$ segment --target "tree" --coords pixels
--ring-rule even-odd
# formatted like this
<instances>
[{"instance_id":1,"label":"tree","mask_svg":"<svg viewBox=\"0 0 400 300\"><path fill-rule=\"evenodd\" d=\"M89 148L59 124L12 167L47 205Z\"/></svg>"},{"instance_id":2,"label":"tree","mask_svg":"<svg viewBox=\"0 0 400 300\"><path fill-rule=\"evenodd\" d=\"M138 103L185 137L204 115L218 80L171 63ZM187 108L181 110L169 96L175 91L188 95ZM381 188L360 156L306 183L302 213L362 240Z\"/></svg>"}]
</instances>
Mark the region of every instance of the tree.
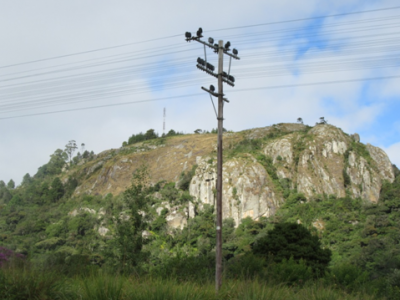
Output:
<instances>
[{"instance_id":1,"label":"tree","mask_svg":"<svg viewBox=\"0 0 400 300\"><path fill-rule=\"evenodd\" d=\"M8 188L10 189L14 189L15 187L15 183L11 178L7 185Z\"/></svg>"},{"instance_id":2,"label":"tree","mask_svg":"<svg viewBox=\"0 0 400 300\"><path fill-rule=\"evenodd\" d=\"M329 249L322 249L321 244L317 236L313 236L307 228L300 224L294 223L278 223L273 230L268 231L268 235L257 240L252 246L253 252L254 254L266 257L276 262L282 262L283 259L289 260L292 256L295 261L304 260L308 266L310 266L317 275L323 275L325 270L330 262L332 253Z\"/></svg>"},{"instance_id":3,"label":"tree","mask_svg":"<svg viewBox=\"0 0 400 300\"><path fill-rule=\"evenodd\" d=\"M177 135L177 131L176 133L175 130L171 129L171 131L170 129L166 135L167 136L173 136Z\"/></svg>"},{"instance_id":4,"label":"tree","mask_svg":"<svg viewBox=\"0 0 400 300\"><path fill-rule=\"evenodd\" d=\"M303 124L303 120L300 116L297 120L297 122Z\"/></svg>"},{"instance_id":5,"label":"tree","mask_svg":"<svg viewBox=\"0 0 400 300\"><path fill-rule=\"evenodd\" d=\"M29 173L25 174L22 181L22 185L29 185L32 181L32 179Z\"/></svg>"},{"instance_id":6,"label":"tree","mask_svg":"<svg viewBox=\"0 0 400 300\"><path fill-rule=\"evenodd\" d=\"M52 175L57 175L61 173L62 169L65 164L65 162L68 158L68 154L62 150L61 149L57 149L51 156L50 154L50 161L46 164L40 167L39 166L38 172L33 176L36 178L44 178L45 176Z\"/></svg>"},{"instance_id":7,"label":"tree","mask_svg":"<svg viewBox=\"0 0 400 300\"><path fill-rule=\"evenodd\" d=\"M142 252L143 242L142 233L145 229L147 225L145 218L147 211L147 196L150 192L151 188L147 183L148 173L147 168L143 166L134 172L131 187L126 190L123 195L125 203L129 209L129 218L120 217L118 218L116 242L119 255L119 260L123 270L128 270L132 267L136 267L144 258L144 253Z\"/></svg>"},{"instance_id":8,"label":"tree","mask_svg":"<svg viewBox=\"0 0 400 300\"><path fill-rule=\"evenodd\" d=\"M155 130L154 129L150 129L146 132L145 136L145 140L155 139L159 136L155 133Z\"/></svg>"},{"instance_id":9,"label":"tree","mask_svg":"<svg viewBox=\"0 0 400 300\"><path fill-rule=\"evenodd\" d=\"M0 180L0 188L2 188L6 186L5 182L2 180Z\"/></svg>"},{"instance_id":10,"label":"tree","mask_svg":"<svg viewBox=\"0 0 400 300\"><path fill-rule=\"evenodd\" d=\"M202 132L202 130L201 129L197 129L193 132L196 134L201 134Z\"/></svg>"},{"instance_id":11,"label":"tree","mask_svg":"<svg viewBox=\"0 0 400 300\"><path fill-rule=\"evenodd\" d=\"M75 140L70 140L66 146L65 151L68 155L70 163L71 162L73 154L76 150L78 147Z\"/></svg>"},{"instance_id":12,"label":"tree","mask_svg":"<svg viewBox=\"0 0 400 300\"><path fill-rule=\"evenodd\" d=\"M85 159L89 158L90 156L90 151L89 153L86 149L84 153L83 151L82 157Z\"/></svg>"},{"instance_id":13,"label":"tree","mask_svg":"<svg viewBox=\"0 0 400 300\"><path fill-rule=\"evenodd\" d=\"M3 187L0 187L0 200L3 200L4 203L8 203L12 198L12 196L10 192L7 188Z\"/></svg>"},{"instance_id":14,"label":"tree","mask_svg":"<svg viewBox=\"0 0 400 300\"><path fill-rule=\"evenodd\" d=\"M64 194L64 187L59 177L57 177L52 181L51 186L50 194L53 202L55 202L59 200Z\"/></svg>"}]
</instances>

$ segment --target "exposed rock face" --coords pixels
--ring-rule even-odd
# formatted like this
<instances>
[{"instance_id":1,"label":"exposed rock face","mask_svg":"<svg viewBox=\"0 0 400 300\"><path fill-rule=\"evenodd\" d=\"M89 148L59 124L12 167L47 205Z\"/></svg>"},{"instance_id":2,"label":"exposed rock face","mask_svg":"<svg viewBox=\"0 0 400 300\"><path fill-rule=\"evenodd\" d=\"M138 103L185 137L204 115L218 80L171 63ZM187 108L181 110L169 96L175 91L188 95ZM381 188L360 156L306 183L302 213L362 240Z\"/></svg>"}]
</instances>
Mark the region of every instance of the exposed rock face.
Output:
<instances>
[{"instance_id":1,"label":"exposed rock face","mask_svg":"<svg viewBox=\"0 0 400 300\"><path fill-rule=\"evenodd\" d=\"M167 214L166 219L168 226L172 228L176 228L183 229L187 224L188 214L187 216L187 211L185 210L180 209L180 207L175 207L171 209L171 211Z\"/></svg>"},{"instance_id":2,"label":"exposed rock face","mask_svg":"<svg viewBox=\"0 0 400 300\"><path fill-rule=\"evenodd\" d=\"M378 169L382 179L388 180L389 182L393 182L394 180L394 174L393 167L386 153L381 149L373 146L367 142L366 147L368 149L369 153L372 158L376 163Z\"/></svg>"},{"instance_id":3,"label":"exposed rock face","mask_svg":"<svg viewBox=\"0 0 400 300\"><path fill-rule=\"evenodd\" d=\"M99 235L104 237L109 231L109 229L103 226L100 226L98 229L98 231Z\"/></svg>"},{"instance_id":4,"label":"exposed rock face","mask_svg":"<svg viewBox=\"0 0 400 300\"><path fill-rule=\"evenodd\" d=\"M355 142L360 142L360 138L359 134L355 133L351 135L351 136Z\"/></svg>"},{"instance_id":5,"label":"exposed rock face","mask_svg":"<svg viewBox=\"0 0 400 300\"><path fill-rule=\"evenodd\" d=\"M255 218L272 216L284 201L281 183L283 181L291 188L303 193L310 200L323 194L343 197L348 193L355 197L359 197L371 202L378 201L383 179L393 183L394 175L392 165L384 151L371 145L359 143L358 133L350 136L332 125L320 124L311 128L301 124L280 124L262 128L258 128L241 132L224 134L224 150L235 148L240 143L258 139L258 148L250 153L243 152L239 155L224 159L223 170L223 218L234 218L237 227L243 217ZM132 173L143 164L147 163L152 185L162 180L178 182L181 172L189 170L197 163L198 166L189 186L189 193L196 199L185 207L171 207L165 203L156 211L160 214L164 207L168 208L167 221L170 227L181 228L186 224L187 218L195 216L195 209L201 209L206 204L215 205L216 167L215 153L216 149L216 135L207 134L203 135L197 134L166 139L163 145L138 144L128 148L106 151L98 155L94 161L80 167L79 175L86 178L75 191L75 195L83 193L104 195L108 193L119 194L130 186ZM261 154L272 159L275 175L257 160ZM75 211L70 214L75 215L79 211Z\"/></svg>"},{"instance_id":6,"label":"exposed rock face","mask_svg":"<svg viewBox=\"0 0 400 300\"><path fill-rule=\"evenodd\" d=\"M298 130L280 137L266 140L263 146L263 153L267 156L271 157L278 177L282 179L286 178L291 181L291 188L304 193L308 200L323 194L344 197L347 189L355 197L360 197L371 202L378 201L382 180L394 181L394 175L392 165L383 150L370 145L366 146L371 158L369 162L357 152L350 149L355 141L336 127L324 124L320 124L307 131ZM238 226L241 219L249 216L256 219L262 216L269 216L274 214L276 210L284 200L279 190L262 165L252 156L248 154L238 158L233 158L225 162L223 166L223 218L233 218ZM190 185L190 194L198 200L200 209L203 204L215 205L216 168L215 163L207 158L198 161L198 167ZM248 137L257 139L260 129L256 129L254 133L249 133ZM350 177L349 186L345 186L343 171Z\"/></svg>"},{"instance_id":7,"label":"exposed rock face","mask_svg":"<svg viewBox=\"0 0 400 300\"><path fill-rule=\"evenodd\" d=\"M352 183L351 190L354 196L363 198L368 200L372 202L377 202L379 198L379 194L381 186L381 179L378 173L369 166L367 161L362 157L357 157L354 152L350 152L348 162L349 165L346 170L347 173L350 177Z\"/></svg>"},{"instance_id":8,"label":"exposed rock face","mask_svg":"<svg viewBox=\"0 0 400 300\"><path fill-rule=\"evenodd\" d=\"M243 218L249 217L256 219L262 216L267 217L274 214L279 205L283 200L282 195L274 191L274 186L266 170L253 158L250 156L246 159L233 159L223 164L223 196L222 201L224 218L233 218L237 226ZM209 164L206 160L202 160L199 165L189 187L189 191L191 195L198 199L200 208L205 204L215 205L216 168L215 164Z\"/></svg>"}]
</instances>

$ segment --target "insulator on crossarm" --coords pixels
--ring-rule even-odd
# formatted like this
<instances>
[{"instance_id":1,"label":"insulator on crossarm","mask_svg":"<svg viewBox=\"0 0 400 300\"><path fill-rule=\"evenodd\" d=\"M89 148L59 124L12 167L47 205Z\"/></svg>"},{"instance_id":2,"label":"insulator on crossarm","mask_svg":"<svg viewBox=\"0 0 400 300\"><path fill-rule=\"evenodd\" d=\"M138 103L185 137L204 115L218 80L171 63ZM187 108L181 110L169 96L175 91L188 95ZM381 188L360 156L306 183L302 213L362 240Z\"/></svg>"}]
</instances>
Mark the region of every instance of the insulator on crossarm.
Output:
<instances>
[{"instance_id":1,"label":"insulator on crossarm","mask_svg":"<svg viewBox=\"0 0 400 300\"><path fill-rule=\"evenodd\" d=\"M202 34L203 31L201 27L200 27L197 32L197 37L199 38L203 37Z\"/></svg>"},{"instance_id":2,"label":"insulator on crossarm","mask_svg":"<svg viewBox=\"0 0 400 300\"><path fill-rule=\"evenodd\" d=\"M197 63L203 66L205 66L205 62L204 59L203 59L199 57L198 56Z\"/></svg>"},{"instance_id":3,"label":"insulator on crossarm","mask_svg":"<svg viewBox=\"0 0 400 300\"><path fill-rule=\"evenodd\" d=\"M215 69L215 67L211 64L209 63L208 62L206 67L212 71L216 70Z\"/></svg>"}]
</instances>

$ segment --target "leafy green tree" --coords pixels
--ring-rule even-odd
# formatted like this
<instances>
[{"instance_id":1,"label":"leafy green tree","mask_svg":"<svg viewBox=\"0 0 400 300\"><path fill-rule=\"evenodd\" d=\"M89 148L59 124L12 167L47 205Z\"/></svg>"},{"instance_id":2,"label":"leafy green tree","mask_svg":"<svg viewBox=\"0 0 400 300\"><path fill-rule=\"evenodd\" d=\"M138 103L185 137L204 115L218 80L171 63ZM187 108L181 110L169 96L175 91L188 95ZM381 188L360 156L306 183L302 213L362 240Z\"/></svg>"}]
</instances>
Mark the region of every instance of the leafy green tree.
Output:
<instances>
[{"instance_id":1,"label":"leafy green tree","mask_svg":"<svg viewBox=\"0 0 400 300\"><path fill-rule=\"evenodd\" d=\"M12 198L12 196L9 190L5 187L1 188L0 189L0 198L4 203L8 203Z\"/></svg>"},{"instance_id":2,"label":"leafy green tree","mask_svg":"<svg viewBox=\"0 0 400 300\"><path fill-rule=\"evenodd\" d=\"M65 164L65 162L68 158L68 154L63 151L64 150L58 149L51 155L50 154L50 159L48 163L40 167L34 177L37 178L43 178L47 176L51 176L60 174Z\"/></svg>"},{"instance_id":3,"label":"leafy green tree","mask_svg":"<svg viewBox=\"0 0 400 300\"><path fill-rule=\"evenodd\" d=\"M65 191L65 195L68 197L70 197L72 195L79 183L77 179L74 177L70 176L68 179L68 180L64 187Z\"/></svg>"},{"instance_id":4,"label":"leafy green tree","mask_svg":"<svg viewBox=\"0 0 400 300\"><path fill-rule=\"evenodd\" d=\"M10 189L14 189L15 187L15 183L11 178L7 185L8 188Z\"/></svg>"},{"instance_id":5,"label":"leafy green tree","mask_svg":"<svg viewBox=\"0 0 400 300\"><path fill-rule=\"evenodd\" d=\"M2 180L0 180L0 188L4 188L6 185L4 181Z\"/></svg>"},{"instance_id":6,"label":"leafy green tree","mask_svg":"<svg viewBox=\"0 0 400 300\"><path fill-rule=\"evenodd\" d=\"M28 173L26 174L25 174L22 181L22 185L26 186L30 184L32 181L32 179L29 173Z\"/></svg>"},{"instance_id":7,"label":"leafy green tree","mask_svg":"<svg viewBox=\"0 0 400 300\"><path fill-rule=\"evenodd\" d=\"M254 254L269 258L276 262L282 262L284 259L289 260L292 256L295 261L304 260L308 266L310 266L317 275L323 275L331 259L332 254L330 250L321 248L321 244L317 236L313 236L307 228L300 224L294 223L278 223L273 230L268 231L268 235L257 240L252 246Z\"/></svg>"},{"instance_id":8,"label":"leafy green tree","mask_svg":"<svg viewBox=\"0 0 400 300\"><path fill-rule=\"evenodd\" d=\"M146 132L145 137L146 140L154 139L158 138L158 135L156 134L154 129L150 129Z\"/></svg>"},{"instance_id":9,"label":"leafy green tree","mask_svg":"<svg viewBox=\"0 0 400 300\"><path fill-rule=\"evenodd\" d=\"M64 194L64 187L59 177L55 177L51 184L50 196L51 195L53 202L55 202L62 198L62 197Z\"/></svg>"},{"instance_id":10,"label":"leafy green tree","mask_svg":"<svg viewBox=\"0 0 400 300\"><path fill-rule=\"evenodd\" d=\"M82 155L83 158L86 159L90 157L90 155L89 151L85 150Z\"/></svg>"},{"instance_id":11,"label":"leafy green tree","mask_svg":"<svg viewBox=\"0 0 400 300\"><path fill-rule=\"evenodd\" d=\"M118 219L117 234L115 241L118 249L119 262L121 267L124 271L128 271L130 268L138 266L140 262L144 259L145 255L142 251L143 243L142 233L145 229L147 225L145 218L148 211L147 206L147 197L151 190L151 188L147 183L148 173L146 167L140 167L133 175L132 185L125 191L123 195L126 206L129 208L129 217L120 216Z\"/></svg>"},{"instance_id":12,"label":"leafy green tree","mask_svg":"<svg viewBox=\"0 0 400 300\"><path fill-rule=\"evenodd\" d=\"M174 132L176 131L172 129L170 130L169 131L166 136L174 136L178 133Z\"/></svg>"}]
</instances>

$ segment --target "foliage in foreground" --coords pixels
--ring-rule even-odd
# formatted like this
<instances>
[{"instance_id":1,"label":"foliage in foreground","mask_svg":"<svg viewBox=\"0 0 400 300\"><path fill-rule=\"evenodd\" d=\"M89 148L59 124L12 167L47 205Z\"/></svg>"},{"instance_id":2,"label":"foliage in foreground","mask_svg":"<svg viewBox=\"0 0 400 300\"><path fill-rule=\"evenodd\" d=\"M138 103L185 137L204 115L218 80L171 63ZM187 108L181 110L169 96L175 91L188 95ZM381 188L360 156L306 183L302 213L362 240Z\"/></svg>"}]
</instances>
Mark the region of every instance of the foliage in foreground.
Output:
<instances>
[{"instance_id":1,"label":"foliage in foreground","mask_svg":"<svg viewBox=\"0 0 400 300\"><path fill-rule=\"evenodd\" d=\"M266 281L260 278L246 279L225 279L221 290L218 295L215 294L214 283L210 280L200 283L190 280L183 281L172 278L166 279L154 277L117 276L96 270L85 276L66 277L50 270L46 272L42 269L26 265L9 265L0 269L0 294L3 300L43 300L52 299L113 300L136 299L150 300L155 299L200 299L204 300L229 299L255 299L259 300L266 299L305 299L309 300L318 299L376 299L364 292L356 293L348 293L337 288L333 285L322 280L311 282L304 284L300 282L290 286L280 284L273 280Z\"/></svg>"}]
</instances>

